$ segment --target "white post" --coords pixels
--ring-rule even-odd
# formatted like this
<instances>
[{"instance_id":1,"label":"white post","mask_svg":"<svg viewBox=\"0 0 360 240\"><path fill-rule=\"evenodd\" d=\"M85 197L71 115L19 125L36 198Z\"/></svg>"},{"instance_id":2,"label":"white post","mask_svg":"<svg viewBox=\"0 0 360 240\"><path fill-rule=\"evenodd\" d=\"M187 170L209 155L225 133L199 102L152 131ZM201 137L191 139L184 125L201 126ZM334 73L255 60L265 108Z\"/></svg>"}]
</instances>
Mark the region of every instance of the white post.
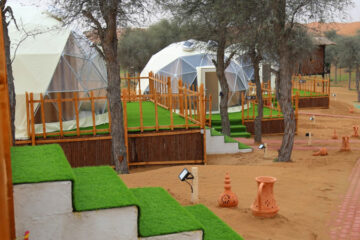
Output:
<instances>
[{"instance_id":1,"label":"white post","mask_svg":"<svg viewBox=\"0 0 360 240\"><path fill-rule=\"evenodd\" d=\"M312 145L312 134L313 133L309 132L308 143L309 146Z\"/></svg>"},{"instance_id":2,"label":"white post","mask_svg":"<svg viewBox=\"0 0 360 240\"><path fill-rule=\"evenodd\" d=\"M194 178L193 181L193 191L191 195L191 200L192 204L197 204L199 201L198 190L199 192L198 185L198 167L192 167L192 169L191 171Z\"/></svg>"},{"instance_id":3,"label":"white post","mask_svg":"<svg viewBox=\"0 0 360 240\"><path fill-rule=\"evenodd\" d=\"M268 147L266 142L265 144L264 142L264 158L268 157L267 156L267 150L268 152L267 147Z\"/></svg>"}]
</instances>

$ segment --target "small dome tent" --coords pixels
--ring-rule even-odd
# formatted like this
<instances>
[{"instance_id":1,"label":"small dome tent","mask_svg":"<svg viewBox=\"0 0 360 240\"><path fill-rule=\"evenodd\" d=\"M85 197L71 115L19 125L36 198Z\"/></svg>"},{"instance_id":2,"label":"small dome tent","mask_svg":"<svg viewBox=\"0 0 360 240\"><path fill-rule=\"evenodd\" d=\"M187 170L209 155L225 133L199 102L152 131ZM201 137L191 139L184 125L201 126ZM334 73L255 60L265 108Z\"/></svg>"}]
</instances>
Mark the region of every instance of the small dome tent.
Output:
<instances>
[{"instance_id":1,"label":"small dome tent","mask_svg":"<svg viewBox=\"0 0 360 240\"><path fill-rule=\"evenodd\" d=\"M94 91L94 96L106 95L107 80L105 64L100 55L90 45L86 40L68 29L62 28L60 22L46 13L42 12L37 7L11 5L19 28L18 30L13 22L9 25L9 34L11 41L11 55L14 60L12 64L14 79L16 99L15 128L15 139L28 139L27 128L26 103L25 96L26 92L33 93L35 99L39 99L40 94L44 95L44 99L53 98L60 94L62 98L72 98L75 91L81 97L88 96L90 91ZM45 103L45 109L46 131L59 131L59 118L58 107L56 103ZM61 102L63 130L68 130L76 128L75 113L75 108L72 102ZM80 101L78 105L80 120L80 127L92 126L88 103ZM97 115L97 124L107 123L107 106L105 100L101 103L97 102L95 109ZM36 133L42 133L40 106L35 104L34 112Z\"/></svg>"},{"instance_id":2,"label":"small dome tent","mask_svg":"<svg viewBox=\"0 0 360 240\"><path fill-rule=\"evenodd\" d=\"M173 92L177 92L177 83L179 79L189 86L194 86L195 90L200 83L204 83L206 91L206 95L212 95L213 99L213 111L219 111L219 101L220 87L217 79L215 66L211 60L216 58L215 54L207 50L207 44L203 42L192 40L186 40L188 41L179 42L171 44L154 55L151 58L141 73L140 77L146 77L151 72L163 76L172 78L172 88ZM248 89L249 75L238 61L232 60L225 71L226 78L228 82L230 90L229 101L229 107L234 107L240 105L241 94L239 93ZM146 92L149 84L145 80L141 82L141 88L142 92Z\"/></svg>"}]
</instances>

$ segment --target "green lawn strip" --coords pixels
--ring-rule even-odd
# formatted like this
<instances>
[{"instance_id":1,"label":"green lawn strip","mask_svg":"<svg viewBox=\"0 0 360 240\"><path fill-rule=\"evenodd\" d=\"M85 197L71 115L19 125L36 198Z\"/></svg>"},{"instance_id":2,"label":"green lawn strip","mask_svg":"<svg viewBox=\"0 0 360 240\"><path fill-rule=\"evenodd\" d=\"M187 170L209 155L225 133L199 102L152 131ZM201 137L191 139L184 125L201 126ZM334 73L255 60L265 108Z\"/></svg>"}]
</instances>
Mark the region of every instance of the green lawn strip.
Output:
<instances>
[{"instance_id":1,"label":"green lawn strip","mask_svg":"<svg viewBox=\"0 0 360 240\"><path fill-rule=\"evenodd\" d=\"M205 228L204 235L204 240L217 240L221 239L242 240L244 239L239 235L230 227L205 206L201 204L190 206L184 207L187 211L193 215Z\"/></svg>"},{"instance_id":2,"label":"green lawn strip","mask_svg":"<svg viewBox=\"0 0 360 240\"><path fill-rule=\"evenodd\" d=\"M12 176L13 184L34 183L56 181L74 181L75 177L71 168L61 147L57 144L49 144L47 145L30 146L12 147L11 150Z\"/></svg>"},{"instance_id":3,"label":"green lawn strip","mask_svg":"<svg viewBox=\"0 0 360 240\"><path fill-rule=\"evenodd\" d=\"M203 230L203 226L188 212L166 191L162 188L155 187L157 188L135 188L130 190L138 200L140 205L140 211L139 232L141 237L146 237L191 231Z\"/></svg>"},{"instance_id":4,"label":"green lawn strip","mask_svg":"<svg viewBox=\"0 0 360 240\"><path fill-rule=\"evenodd\" d=\"M138 201L112 168L108 166L101 166L97 167L88 167L74 168L75 180L73 190L73 199L74 209L77 211L85 211L101 209L113 208L131 206L139 206Z\"/></svg>"},{"instance_id":5,"label":"green lawn strip","mask_svg":"<svg viewBox=\"0 0 360 240\"><path fill-rule=\"evenodd\" d=\"M224 137L225 143L238 143L238 148L241 149L251 149L251 147L238 141L233 138L229 136L225 135Z\"/></svg>"},{"instance_id":6,"label":"green lawn strip","mask_svg":"<svg viewBox=\"0 0 360 240\"><path fill-rule=\"evenodd\" d=\"M151 102L147 101L142 103L143 121L143 126L153 126L153 128L148 129L144 129L144 131L154 131L156 123L155 112L155 105ZM139 102L127 102L127 115L128 127L140 127L140 113ZM168 126L171 124L170 115L170 111L162 107L158 106L158 122L159 126ZM173 123L175 129L179 128L182 129L186 127L178 127L175 125L185 125L185 119L179 115L173 112ZM97 130L105 129L109 129L109 123L104 124L96 125ZM93 126L79 128L81 130L92 130ZM64 136L76 136L76 133L64 133ZM95 133L98 135L107 134L110 132L107 131ZM81 135L91 135L94 133L89 131L88 133L81 133ZM160 127L161 130L169 130L169 127ZM127 132L138 132L141 130L130 130ZM187 124L194 124L190 119ZM48 137L59 137L61 135L50 136ZM76 131L76 129L66 130L69 131ZM42 138L42 136L37 136L37 138ZM192 128L199 128L197 127L189 127ZM59 131L56 132L59 133Z\"/></svg>"},{"instance_id":7,"label":"green lawn strip","mask_svg":"<svg viewBox=\"0 0 360 240\"><path fill-rule=\"evenodd\" d=\"M251 147L238 141L231 137L224 135L221 133L212 128L210 130L211 136L224 136L224 142L227 143L238 143L238 148L241 149L251 149Z\"/></svg>"},{"instance_id":8,"label":"green lawn strip","mask_svg":"<svg viewBox=\"0 0 360 240\"><path fill-rule=\"evenodd\" d=\"M297 89L293 89L293 96L295 96L297 92L299 92L299 96L302 97L317 96L328 96L328 94L313 92L302 90Z\"/></svg>"},{"instance_id":9,"label":"green lawn strip","mask_svg":"<svg viewBox=\"0 0 360 240\"><path fill-rule=\"evenodd\" d=\"M284 117L283 116L283 115L280 111L280 116L278 111L274 110L271 111L271 109L267 107L264 107L263 110L263 118L268 119L266 118L270 118L270 113L273 113L272 114L272 118ZM257 105L255 106L255 110L253 110L253 106L251 106L248 110L244 110L244 118L247 119L253 119L253 112L255 112L255 118L258 114ZM233 121L238 121L242 120L242 115L241 111L239 112L233 112L228 114L230 122ZM214 114L212 114L212 116L211 120L215 122L220 122L221 124L221 115L218 113ZM249 112L249 116L248 118L248 114ZM209 117L208 114L207 117Z\"/></svg>"}]
</instances>

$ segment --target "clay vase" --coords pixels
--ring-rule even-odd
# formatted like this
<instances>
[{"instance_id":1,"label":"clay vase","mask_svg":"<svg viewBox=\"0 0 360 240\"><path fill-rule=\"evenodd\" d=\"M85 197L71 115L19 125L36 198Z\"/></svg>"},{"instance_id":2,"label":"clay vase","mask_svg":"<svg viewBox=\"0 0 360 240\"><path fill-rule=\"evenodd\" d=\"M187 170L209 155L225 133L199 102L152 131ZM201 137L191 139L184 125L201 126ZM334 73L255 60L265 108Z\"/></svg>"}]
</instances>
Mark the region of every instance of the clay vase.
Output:
<instances>
[{"instance_id":1,"label":"clay vase","mask_svg":"<svg viewBox=\"0 0 360 240\"><path fill-rule=\"evenodd\" d=\"M351 136L355 137L359 137L358 130L359 130L359 126L358 125L354 125L356 126L353 126L354 134Z\"/></svg>"},{"instance_id":2,"label":"clay vase","mask_svg":"<svg viewBox=\"0 0 360 240\"><path fill-rule=\"evenodd\" d=\"M231 181L228 173L226 173L224 184L224 188L225 190L220 196L218 200L218 203L219 207L237 207L238 205L238 199L236 195L231 190L231 184L230 186Z\"/></svg>"},{"instance_id":3,"label":"clay vase","mask_svg":"<svg viewBox=\"0 0 360 240\"><path fill-rule=\"evenodd\" d=\"M258 189L257 196L255 200L251 206L251 209L254 216L267 218L275 216L279 210L279 209L274 198L273 189L274 184L276 180L276 178L268 176L261 176L254 178L257 182Z\"/></svg>"},{"instance_id":4,"label":"clay vase","mask_svg":"<svg viewBox=\"0 0 360 240\"><path fill-rule=\"evenodd\" d=\"M352 107L350 108L349 109L349 113L354 113L354 108Z\"/></svg>"},{"instance_id":5,"label":"clay vase","mask_svg":"<svg viewBox=\"0 0 360 240\"><path fill-rule=\"evenodd\" d=\"M323 147L325 148L320 148L320 150L319 151L314 153L313 156L324 156L328 155L327 148Z\"/></svg>"},{"instance_id":6,"label":"clay vase","mask_svg":"<svg viewBox=\"0 0 360 240\"><path fill-rule=\"evenodd\" d=\"M338 139L338 137L336 133L336 130L334 128L334 133L332 137L332 139Z\"/></svg>"},{"instance_id":7,"label":"clay vase","mask_svg":"<svg viewBox=\"0 0 360 240\"><path fill-rule=\"evenodd\" d=\"M341 151L350 151L350 147L349 138L348 136L343 136L342 139L342 146L340 150Z\"/></svg>"}]
</instances>

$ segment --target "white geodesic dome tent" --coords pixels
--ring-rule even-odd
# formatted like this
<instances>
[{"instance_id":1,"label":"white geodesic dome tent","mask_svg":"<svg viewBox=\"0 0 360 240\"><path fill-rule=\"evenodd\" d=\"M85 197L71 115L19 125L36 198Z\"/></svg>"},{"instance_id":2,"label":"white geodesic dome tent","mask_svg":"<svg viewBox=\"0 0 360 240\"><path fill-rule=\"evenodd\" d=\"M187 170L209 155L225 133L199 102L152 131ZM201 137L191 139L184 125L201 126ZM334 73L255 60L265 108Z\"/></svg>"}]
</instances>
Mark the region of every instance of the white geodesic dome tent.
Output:
<instances>
[{"instance_id":1,"label":"white geodesic dome tent","mask_svg":"<svg viewBox=\"0 0 360 240\"><path fill-rule=\"evenodd\" d=\"M171 44L154 55L151 58L141 73L141 77L145 77L148 76L149 72L167 77L171 77L172 81L172 88L173 92L177 92L177 83L179 79L189 86L195 86L195 88L204 82L206 90L210 87L210 83L207 87L206 74L202 73L202 69L206 72L215 72L215 67L211 59L216 59L215 54L206 49L207 43L191 40L186 40L188 41L179 42ZM251 79L252 75L249 71L247 62L241 63L233 59L225 71L226 78L229 84L230 92L229 101L230 105L238 105L240 98L240 92L248 90L248 83ZM141 83L142 92L146 92L148 88L148 82L144 79ZM216 91L220 91L220 88L218 87L216 82L213 86L217 87ZM214 95L217 95L221 92L218 92Z\"/></svg>"},{"instance_id":2,"label":"white geodesic dome tent","mask_svg":"<svg viewBox=\"0 0 360 240\"><path fill-rule=\"evenodd\" d=\"M70 30L62 27L59 21L35 7L28 7L11 5L19 28L18 30L13 22L9 25L9 33L11 41L11 55L14 59L12 65L16 97L15 134L17 139L24 139L28 138L27 132L25 92L32 92L37 100L42 93L45 98L55 98L59 92L63 98L72 97L73 92L78 92L79 97L88 96L90 91L94 91L94 96L100 95L104 96L106 92L107 82L105 63L95 49L90 47L90 43ZM48 103L45 107L46 131L59 131L57 104ZM74 105L70 102L63 102L62 109L63 130L69 130L76 128ZM88 104L84 102L79 102L80 127L92 126L91 116ZM106 101L96 104L97 124L107 123L107 114L103 114L107 111ZM35 123L40 123L40 116L39 105L34 109ZM42 127L36 125L36 132L42 132Z\"/></svg>"}]
</instances>

